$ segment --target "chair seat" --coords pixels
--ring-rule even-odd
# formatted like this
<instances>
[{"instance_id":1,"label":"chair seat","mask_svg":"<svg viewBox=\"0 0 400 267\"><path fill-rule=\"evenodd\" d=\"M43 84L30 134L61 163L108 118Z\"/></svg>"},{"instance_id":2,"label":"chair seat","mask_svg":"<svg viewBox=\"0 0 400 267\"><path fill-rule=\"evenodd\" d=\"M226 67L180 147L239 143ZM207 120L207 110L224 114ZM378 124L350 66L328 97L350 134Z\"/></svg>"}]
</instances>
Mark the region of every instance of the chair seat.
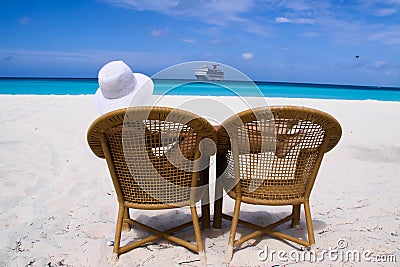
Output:
<instances>
[{"instance_id":1,"label":"chair seat","mask_svg":"<svg viewBox=\"0 0 400 267\"><path fill-rule=\"evenodd\" d=\"M267 185L259 186L255 191L249 191L249 187L248 183L242 184L241 186L242 190L241 195L242 201L251 204L279 205L291 204L296 203L298 204L303 203L305 198L304 193L304 185L302 186L299 184L293 183L285 185ZM237 195L234 189L227 193L231 198L236 199Z\"/></svg>"}]
</instances>

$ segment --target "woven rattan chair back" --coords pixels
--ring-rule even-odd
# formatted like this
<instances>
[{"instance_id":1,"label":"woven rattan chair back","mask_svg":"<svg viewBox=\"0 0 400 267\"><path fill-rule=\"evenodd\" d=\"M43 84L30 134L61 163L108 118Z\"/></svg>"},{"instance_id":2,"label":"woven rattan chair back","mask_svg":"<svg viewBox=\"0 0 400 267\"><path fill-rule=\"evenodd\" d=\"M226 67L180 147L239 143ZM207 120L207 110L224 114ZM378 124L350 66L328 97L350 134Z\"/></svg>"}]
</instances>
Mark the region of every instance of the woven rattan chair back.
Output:
<instances>
[{"instance_id":1,"label":"woven rattan chair back","mask_svg":"<svg viewBox=\"0 0 400 267\"><path fill-rule=\"evenodd\" d=\"M223 122L219 136L220 150L225 149L228 163L225 177L235 180L235 166L238 170L242 197L242 201L257 204L292 204L296 201L302 203L310 194L318 169L323 154L333 148L339 140L341 135L341 129L336 120L327 114L301 107L272 107L268 109L260 108L242 112ZM231 197L235 197L235 190L230 190ZM236 155L238 166L234 165ZM231 144L235 142L236 146L232 148Z\"/></svg>"},{"instance_id":2,"label":"woven rattan chair back","mask_svg":"<svg viewBox=\"0 0 400 267\"><path fill-rule=\"evenodd\" d=\"M160 238L166 238L174 242L187 247L193 251L203 253L204 249L202 243L195 203L202 199L202 211L208 211L208 176L202 169L206 169L210 154L206 147L202 146L204 140L210 139L216 142L216 134L213 127L204 119L192 113L181 110L161 107L137 107L118 110L103 115L93 122L88 131L88 142L91 149L98 157L106 159L116 192L120 208L117 225L116 238L118 242L114 242L114 253L118 255L142 244L144 242L137 242L121 248L119 246L122 225L133 225L144 226L129 217L129 208L154 210L190 206L196 237L196 246L183 240L178 239L170 234L174 231L167 230L162 232L149 227L145 228L156 233L150 241ZM201 219L204 226L209 224L209 215L203 214ZM182 229L178 227L174 230Z\"/></svg>"},{"instance_id":3,"label":"woven rattan chair back","mask_svg":"<svg viewBox=\"0 0 400 267\"><path fill-rule=\"evenodd\" d=\"M277 205L293 205L293 213L276 224L264 228L258 227L259 233L265 233L290 240L306 246L309 246L315 242L312 230L311 218L308 201L324 154L333 148L338 142L341 136L341 128L338 122L330 115L320 111L302 107L284 106L282 107L258 108L241 112L225 121L219 131L218 148L219 157L224 156L223 164L219 164L218 168L223 168L224 172L220 172L229 196L239 201L235 207L231 232L230 249L232 252L232 246L237 246L250 238L248 236L234 242L236 230L234 224L238 222L240 202L252 204ZM309 241L305 241L272 231L274 227L291 219L293 226L299 223L300 204L304 204L305 208L309 237ZM231 216L223 215L230 220Z\"/></svg>"}]
</instances>

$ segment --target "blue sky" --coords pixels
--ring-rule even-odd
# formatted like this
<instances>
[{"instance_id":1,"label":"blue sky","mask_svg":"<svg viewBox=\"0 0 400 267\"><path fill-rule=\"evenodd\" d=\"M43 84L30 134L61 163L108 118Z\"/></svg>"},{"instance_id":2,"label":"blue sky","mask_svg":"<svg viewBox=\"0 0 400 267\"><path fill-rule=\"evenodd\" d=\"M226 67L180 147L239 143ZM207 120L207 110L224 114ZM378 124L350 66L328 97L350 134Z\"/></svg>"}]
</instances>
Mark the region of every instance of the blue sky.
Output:
<instances>
[{"instance_id":1,"label":"blue sky","mask_svg":"<svg viewBox=\"0 0 400 267\"><path fill-rule=\"evenodd\" d=\"M220 62L235 68L257 81L277 81L389 86L400 87L400 0L356 0L350 1L300 0L266 1L248 0L199 0L159 0L155 1L125 0L64 0L2 0L0 6L0 77L97 77L98 70L108 61L121 59L128 63L134 72L142 72L150 76L174 64L200 60Z\"/></svg>"}]
</instances>

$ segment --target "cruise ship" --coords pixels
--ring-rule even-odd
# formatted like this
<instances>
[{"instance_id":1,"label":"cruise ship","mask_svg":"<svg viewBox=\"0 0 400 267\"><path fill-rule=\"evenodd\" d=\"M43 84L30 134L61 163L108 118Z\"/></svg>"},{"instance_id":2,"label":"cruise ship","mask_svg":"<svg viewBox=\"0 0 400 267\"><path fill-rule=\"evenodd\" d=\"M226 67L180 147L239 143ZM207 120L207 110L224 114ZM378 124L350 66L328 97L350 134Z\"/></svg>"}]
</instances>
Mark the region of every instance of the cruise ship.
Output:
<instances>
[{"instance_id":1,"label":"cruise ship","mask_svg":"<svg viewBox=\"0 0 400 267\"><path fill-rule=\"evenodd\" d=\"M195 74L196 78L199 80L208 81L206 80L215 81L220 81L224 80L224 72L217 67L219 65L214 63L212 68L206 65L200 67L196 69Z\"/></svg>"}]
</instances>

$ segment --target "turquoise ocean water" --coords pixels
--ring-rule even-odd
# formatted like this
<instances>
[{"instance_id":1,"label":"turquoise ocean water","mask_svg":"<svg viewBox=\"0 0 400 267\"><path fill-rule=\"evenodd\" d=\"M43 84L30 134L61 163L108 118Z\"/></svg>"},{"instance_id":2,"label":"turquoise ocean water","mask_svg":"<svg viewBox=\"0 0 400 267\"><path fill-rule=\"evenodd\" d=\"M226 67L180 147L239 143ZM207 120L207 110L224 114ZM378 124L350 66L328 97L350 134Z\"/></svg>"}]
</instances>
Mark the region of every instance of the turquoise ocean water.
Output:
<instances>
[{"instance_id":1,"label":"turquoise ocean water","mask_svg":"<svg viewBox=\"0 0 400 267\"><path fill-rule=\"evenodd\" d=\"M167 94L170 95L188 95L211 96L231 96L237 94L241 96L255 96L301 98L336 99L357 100L364 100L368 99L388 101L400 101L400 87L351 86L347 85L335 85L292 83L266 82L244 82L224 81L217 84L203 82L184 80L154 80L155 85L154 94L159 95ZM48 78L44 79L34 78L0 78L0 94L14 94L57 95L69 95L94 94L98 87L97 79L64 79Z\"/></svg>"}]
</instances>

